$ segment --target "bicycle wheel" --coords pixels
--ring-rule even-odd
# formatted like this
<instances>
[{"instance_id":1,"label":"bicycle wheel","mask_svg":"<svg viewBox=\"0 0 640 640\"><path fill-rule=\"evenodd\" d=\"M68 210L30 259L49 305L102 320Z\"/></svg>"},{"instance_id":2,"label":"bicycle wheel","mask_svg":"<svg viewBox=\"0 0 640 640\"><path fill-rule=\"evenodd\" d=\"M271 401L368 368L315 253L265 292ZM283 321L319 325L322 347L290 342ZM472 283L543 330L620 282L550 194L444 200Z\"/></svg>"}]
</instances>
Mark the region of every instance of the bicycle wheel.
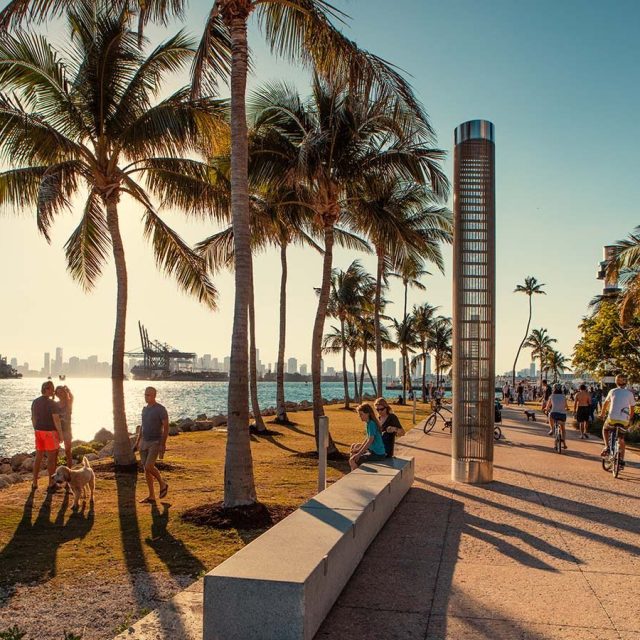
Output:
<instances>
[{"instance_id":1,"label":"bicycle wheel","mask_svg":"<svg viewBox=\"0 0 640 640\"><path fill-rule=\"evenodd\" d=\"M555 447L558 453L562 455L562 442L561 433L558 428L558 431L555 440Z\"/></svg>"},{"instance_id":2,"label":"bicycle wheel","mask_svg":"<svg viewBox=\"0 0 640 640\"><path fill-rule=\"evenodd\" d=\"M437 418L437 414L433 412L425 422L423 429L424 433L427 434L433 429L436 423Z\"/></svg>"},{"instance_id":3,"label":"bicycle wheel","mask_svg":"<svg viewBox=\"0 0 640 640\"><path fill-rule=\"evenodd\" d=\"M620 468L620 459L619 452L616 451L615 455L614 453L612 468L611 470L614 478L617 478L619 474Z\"/></svg>"},{"instance_id":4,"label":"bicycle wheel","mask_svg":"<svg viewBox=\"0 0 640 640\"><path fill-rule=\"evenodd\" d=\"M494 438L495 440L499 440L502 436L502 433L500 427L496 425L494 425Z\"/></svg>"}]
</instances>

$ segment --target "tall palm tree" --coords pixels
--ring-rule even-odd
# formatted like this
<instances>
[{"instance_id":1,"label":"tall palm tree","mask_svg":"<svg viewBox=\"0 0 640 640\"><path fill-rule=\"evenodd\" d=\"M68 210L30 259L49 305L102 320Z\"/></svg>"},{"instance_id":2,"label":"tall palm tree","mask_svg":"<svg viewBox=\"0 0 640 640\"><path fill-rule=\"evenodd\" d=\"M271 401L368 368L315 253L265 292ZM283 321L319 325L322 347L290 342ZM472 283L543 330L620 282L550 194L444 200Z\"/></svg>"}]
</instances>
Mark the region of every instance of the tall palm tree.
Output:
<instances>
[{"instance_id":1,"label":"tall palm tree","mask_svg":"<svg viewBox=\"0 0 640 640\"><path fill-rule=\"evenodd\" d=\"M523 293L527 295L529 300L529 312L527 325L525 334L520 344L515 357L512 374L512 384L515 388L517 362L520 352L529 336L529 332L532 316L532 296L538 294L546 294L546 292L541 289L546 285L543 283L539 283L535 277L531 276L527 276L525 279L524 284L516 286L514 293Z\"/></svg>"},{"instance_id":2,"label":"tall palm tree","mask_svg":"<svg viewBox=\"0 0 640 640\"><path fill-rule=\"evenodd\" d=\"M419 354L414 358L415 362L421 361L422 365L422 396L423 402L426 402L426 368L427 356L432 347L432 341L434 330L435 313L439 307L435 307L427 303L418 306L414 306L412 314L414 321L417 343L419 347Z\"/></svg>"},{"instance_id":3,"label":"tall palm tree","mask_svg":"<svg viewBox=\"0 0 640 640\"><path fill-rule=\"evenodd\" d=\"M627 238L615 244L615 257L608 263L606 272L607 278L620 279L621 290L617 296L621 321L622 325L628 325L639 315L640 307L640 225ZM611 300L611 295L606 297Z\"/></svg>"},{"instance_id":4,"label":"tall palm tree","mask_svg":"<svg viewBox=\"0 0 640 640\"><path fill-rule=\"evenodd\" d=\"M65 57L42 36L20 31L16 35L2 34L0 46L0 154L13 168L0 174L0 205L15 209L31 207L36 211L38 229L49 242L49 229L58 215L71 208L74 197L86 197L81 221L65 245L69 273L88 291L94 286L112 250L117 278L117 300L111 371L116 465L125 466L135 462L129 443L124 401L124 357L128 277L120 224L120 200L126 196L143 207L144 236L151 242L158 267L177 278L179 286L210 306L215 307L216 291L206 274L206 265L159 216L153 199L198 214L207 214L216 199L209 186L207 164L181 156L195 152L203 135L214 137L222 127L218 104L208 98L191 100L188 89L181 89L154 104L154 98L166 76L193 60L194 44L181 32L154 49L147 57L143 52L145 41L128 27L128 13L115 11L111 4L77 1L70 12Z\"/></svg>"},{"instance_id":5,"label":"tall palm tree","mask_svg":"<svg viewBox=\"0 0 640 640\"><path fill-rule=\"evenodd\" d=\"M430 349L434 351L434 366L436 373L436 386L440 386L440 374L444 368L450 364L452 353L452 348L451 344L452 336L452 325L451 318L442 316L437 316L433 322L433 327L429 345Z\"/></svg>"},{"instance_id":6,"label":"tall palm tree","mask_svg":"<svg viewBox=\"0 0 640 640\"><path fill-rule=\"evenodd\" d=\"M377 257L377 264L374 320L377 388L382 390L382 347L380 318L382 289L386 283L389 272L401 268L409 258L412 262L431 261L442 271L443 263L440 243L451 243L453 227L449 209L433 205L438 199L432 191L424 185L403 181L393 177L386 179L375 176L365 176L360 184L355 202L352 226L369 238L375 249ZM348 210L342 217L350 216Z\"/></svg>"},{"instance_id":7,"label":"tall palm tree","mask_svg":"<svg viewBox=\"0 0 640 640\"><path fill-rule=\"evenodd\" d=\"M403 260L397 265L395 272L389 274L390 276L401 279L404 289L404 315L407 316L408 294L408 288L412 287L420 291L426 291L426 287L422 284L421 279L430 274L429 272L423 269L424 260L420 255L410 254L405 256Z\"/></svg>"},{"instance_id":8,"label":"tall palm tree","mask_svg":"<svg viewBox=\"0 0 640 640\"><path fill-rule=\"evenodd\" d=\"M406 403L407 389L411 384L411 378L409 358L409 354L414 352L416 345L416 338L414 320L411 315L405 315L403 320L392 319L392 328L394 331L395 337L394 341L396 346L400 351L401 355L403 372L402 371L403 388L402 390L403 402Z\"/></svg>"},{"instance_id":9,"label":"tall palm tree","mask_svg":"<svg viewBox=\"0 0 640 640\"><path fill-rule=\"evenodd\" d=\"M546 328L541 328L539 329L533 329L527 339L527 340L523 346L527 348L531 348L531 355L534 360L538 358L540 362L540 377L541 383L543 378L544 364L548 352L552 347L550 346L558 341L549 335Z\"/></svg>"},{"instance_id":10,"label":"tall palm tree","mask_svg":"<svg viewBox=\"0 0 640 640\"><path fill-rule=\"evenodd\" d=\"M569 370L568 364L569 360L560 352L552 348L547 351L545 358L545 364L547 368L553 375L553 382L557 382L561 374Z\"/></svg>"},{"instance_id":11,"label":"tall palm tree","mask_svg":"<svg viewBox=\"0 0 640 640\"><path fill-rule=\"evenodd\" d=\"M339 353L348 354L351 359L353 372L354 388L354 399L357 403L361 401L361 396L358 385L356 356L361 342L361 336L358 328L351 318L342 322L340 328L331 325L331 331L324 335L322 349L323 353ZM344 370L346 371L346 359Z\"/></svg>"},{"instance_id":12,"label":"tall palm tree","mask_svg":"<svg viewBox=\"0 0 640 640\"><path fill-rule=\"evenodd\" d=\"M447 182L438 165L442 152L429 146L427 128L393 96L373 92L370 87L360 89L346 83L327 83L316 75L313 81L313 94L306 102L284 84L276 84L266 88L254 101L261 99L263 116L258 122L270 127L299 149L298 160L283 177L293 184L303 182L314 192L313 204L324 231L324 255L321 287L312 340L312 370L314 417L317 432L319 417L324 414L320 384L320 365L322 336L329 298L335 227L343 211L349 208L357 195L356 186L366 173L382 178L394 175L419 182L430 181L433 191L440 194L446 190ZM270 161L265 153L264 162Z\"/></svg>"}]
</instances>

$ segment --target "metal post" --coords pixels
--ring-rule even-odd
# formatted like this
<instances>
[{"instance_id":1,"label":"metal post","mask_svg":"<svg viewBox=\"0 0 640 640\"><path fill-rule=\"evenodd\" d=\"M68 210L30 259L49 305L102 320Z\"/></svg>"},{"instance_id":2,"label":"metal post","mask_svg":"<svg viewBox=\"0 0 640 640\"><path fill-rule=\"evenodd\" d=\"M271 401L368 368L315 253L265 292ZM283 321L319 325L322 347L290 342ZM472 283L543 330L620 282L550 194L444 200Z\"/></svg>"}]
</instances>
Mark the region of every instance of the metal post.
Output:
<instances>
[{"instance_id":1,"label":"metal post","mask_svg":"<svg viewBox=\"0 0 640 640\"><path fill-rule=\"evenodd\" d=\"M328 441L329 421L327 416L321 416L319 420L318 459L318 493L326 489L326 480L327 458Z\"/></svg>"},{"instance_id":2,"label":"metal post","mask_svg":"<svg viewBox=\"0 0 640 640\"><path fill-rule=\"evenodd\" d=\"M484 120L474 120L462 124L455 129L454 170L453 352L453 405L452 478L456 481L471 483L490 482L493 478L493 444L495 376L495 170L494 124Z\"/></svg>"}]
</instances>

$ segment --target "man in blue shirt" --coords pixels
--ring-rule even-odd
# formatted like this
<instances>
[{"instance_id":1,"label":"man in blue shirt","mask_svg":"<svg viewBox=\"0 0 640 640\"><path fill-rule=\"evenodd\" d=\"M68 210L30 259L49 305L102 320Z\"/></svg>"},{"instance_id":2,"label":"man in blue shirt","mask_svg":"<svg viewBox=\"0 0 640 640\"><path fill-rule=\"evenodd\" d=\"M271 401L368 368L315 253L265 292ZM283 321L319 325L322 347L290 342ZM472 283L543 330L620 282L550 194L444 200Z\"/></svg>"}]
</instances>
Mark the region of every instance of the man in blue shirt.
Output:
<instances>
[{"instance_id":1,"label":"man in blue shirt","mask_svg":"<svg viewBox=\"0 0 640 640\"><path fill-rule=\"evenodd\" d=\"M168 491L168 484L162 477L155 464L157 458L163 459L169 428L168 413L164 406L156 402L156 389L152 387L147 387L144 394L147 405L142 409L142 422L134 448L140 450L140 457L144 470L149 491L149 495L139 502L146 504L156 503L154 484L154 479L158 481L160 486L159 499L165 498Z\"/></svg>"}]
</instances>

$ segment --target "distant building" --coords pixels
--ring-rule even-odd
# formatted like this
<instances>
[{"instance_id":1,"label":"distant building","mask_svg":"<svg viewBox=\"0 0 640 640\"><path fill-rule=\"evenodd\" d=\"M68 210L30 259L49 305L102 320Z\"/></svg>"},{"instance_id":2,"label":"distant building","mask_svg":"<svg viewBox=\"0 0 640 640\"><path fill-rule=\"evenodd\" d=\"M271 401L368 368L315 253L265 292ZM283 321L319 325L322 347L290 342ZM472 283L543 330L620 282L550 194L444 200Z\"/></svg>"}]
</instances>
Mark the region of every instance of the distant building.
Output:
<instances>
[{"instance_id":1,"label":"distant building","mask_svg":"<svg viewBox=\"0 0 640 640\"><path fill-rule=\"evenodd\" d=\"M326 375L330 377L335 376L335 368L333 367L328 367L326 370Z\"/></svg>"},{"instance_id":2,"label":"distant building","mask_svg":"<svg viewBox=\"0 0 640 640\"><path fill-rule=\"evenodd\" d=\"M536 377L536 366L535 362L530 363L529 374L532 378L534 378Z\"/></svg>"},{"instance_id":3,"label":"distant building","mask_svg":"<svg viewBox=\"0 0 640 640\"><path fill-rule=\"evenodd\" d=\"M425 367L426 371L425 372L427 376L431 375L432 371L431 368L431 358L430 353L426 355L425 363Z\"/></svg>"},{"instance_id":4,"label":"distant building","mask_svg":"<svg viewBox=\"0 0 640 640\"><path fill-rule=\"evenodd\" d=\"M403 377L404 373L404 365L403 360L404 359L400 358L398 360L398 375L401 379Z\"/></svg>"},{"instance_id":5,"label":"distant building","mask_svg":"<svg viewBox=\"0 0 640 640\"><path fill-rule=\"evenodd\" d=\"M228 356L224 358L223 365L223 371L229 373L230 369L230 357Z\"/></svg>"},{"instance_id":6,"label":"distant building","mask_svg":"<svg viewBox=\"0 0 640 640\"><path fill-rule=\"evenodd\" d=\"M62 372L63 366L63 347L56 347L56 354L54 364L52 368L52 373L57 375Z\"/></svg>"},{"instance_id":7,"label":"distant building","mask_svg":"<svg viewBox=\"0 0 640 640\"><path fill-rule=\"evenodd\" d=\"M298 366L297 359L295 358L289 358L288 361L287 372L291 374L299 372L298 371Z\"/></svg>"},{"instance_id":8,"label":"distant building","mask_svg":"<svg viewBox=\"0 0 640 640\"><path fill-rule=\"evenodd\" d=\"M382 366L382 372L383 378L388 379L396 379L396 364L395 360L391 358L388 358L383 361Z\"/></svg>"},{"instance_id":9,"label":"distant building","mask_svg":"<svg viewBox=\"0 0 640 640\"><path fill-rule=\"evenodd\" d=\"M11 358L11 367L15 369L17 368L18 364L17 358Z\"/></svg>"},{"instance_id":10,"label":"distant building","mask_svg":"<svg viewBox=\"0 0 640 640\"><path fill-rule=\"evenodd\" d=\"M211 368L212 360L211 354L204 354L202 360L203 369L208 370L212 369Z\"/></svg>"},{"instance_id":11,"label":"distant building","mask_svg":"<svg viewBox=\"0 0 640 640\"><path fill-rule=\"evenodd\" d=\"M303 376L308 374L308 368L306 364L301 364L299 370L300 375L304 375Z\"/></svg>"},{"instance_id":12,"label":"distant building","mask_svg":"<svg viewBox=\"0 0 640 640\"><path fill-rule=\"evenodd\" d=\"M51 368L50 353L45 351L44 356L44 366L43 375L47 377L51 375Z\"/></svg>"},{"instance_id":13,"label":"distant building","mask_svg":"<svg viewBox=\"0 0 640 640\"><path fill-rule=\"evenodd\" d=\"M321 375L324 375L325 373L325 368L324 361L325 360L321 359L320 364L320 369Z\"/></svg>"}]
</instances>

